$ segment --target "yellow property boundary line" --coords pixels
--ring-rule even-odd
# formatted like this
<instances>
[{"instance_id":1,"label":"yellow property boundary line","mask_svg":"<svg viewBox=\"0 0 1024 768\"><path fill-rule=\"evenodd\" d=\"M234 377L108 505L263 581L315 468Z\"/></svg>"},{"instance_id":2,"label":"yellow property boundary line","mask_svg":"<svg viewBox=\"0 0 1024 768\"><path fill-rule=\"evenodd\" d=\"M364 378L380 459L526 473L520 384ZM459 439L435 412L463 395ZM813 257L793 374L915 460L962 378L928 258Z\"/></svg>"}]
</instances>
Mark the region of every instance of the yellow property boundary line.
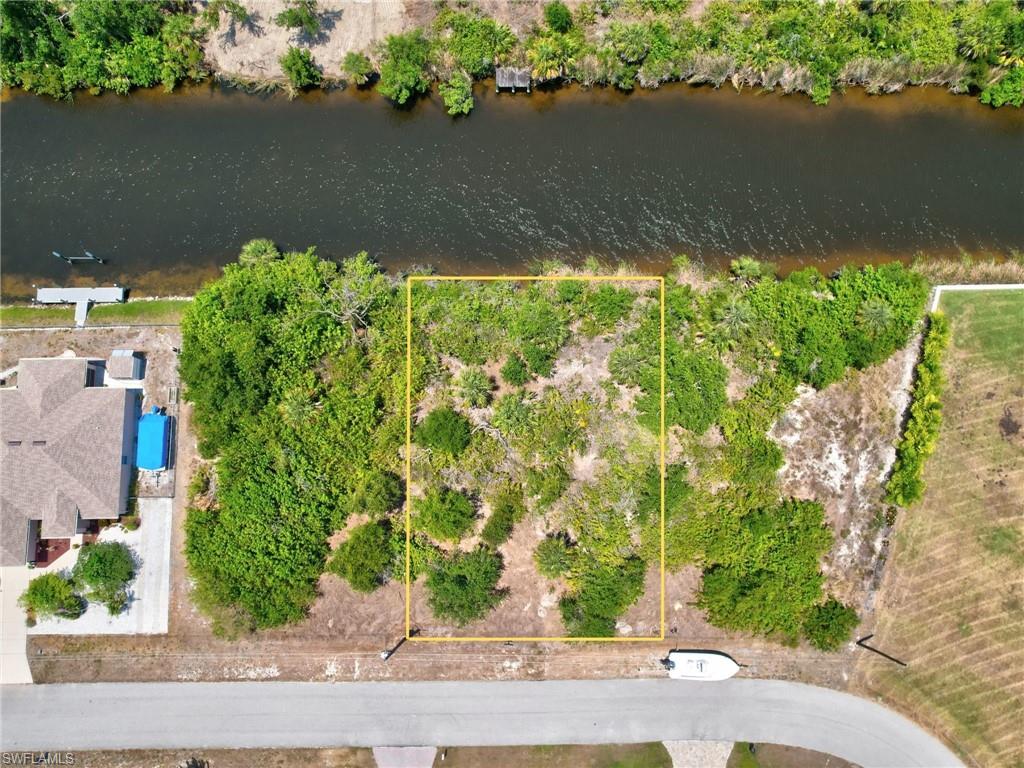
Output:
<instances>
[{"instance_id":1,"label":"yellow property boundary line","mask_svg":"<svg viewBox=\"0 0 1024 768\"><path fill-rule=\"evenodd\" d=\"M665 346L665 278L661 276L460 276L409 275L406 284L406 431L405 459L406 489L405 637L408 641L429 642L658 642L665 639L666 620L665 591L665 475L666 453L665 402L666 389ZM594 282L656 281L659 285L660 319L660 424L659 447L660 477L660 563L659 634L654 636L608 637L536 637L532 636L464 637L422 636L411 632L411 571L412 397L411 381L412 365L412 287L414 282L438 282L442 281L485 282L508 281L516 282L561 281L566 280Z\"/></svg>"}]
</instances>

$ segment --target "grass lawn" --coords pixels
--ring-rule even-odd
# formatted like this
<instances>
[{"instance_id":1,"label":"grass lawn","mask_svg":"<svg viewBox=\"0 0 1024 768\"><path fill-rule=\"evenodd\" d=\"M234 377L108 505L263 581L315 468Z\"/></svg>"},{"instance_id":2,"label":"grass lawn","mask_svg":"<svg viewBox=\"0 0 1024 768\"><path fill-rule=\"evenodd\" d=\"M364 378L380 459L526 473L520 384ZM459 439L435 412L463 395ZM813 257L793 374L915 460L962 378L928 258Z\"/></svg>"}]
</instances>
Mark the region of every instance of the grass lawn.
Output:
<instances>
[{"instance_id":1,"label":"grass lawn","mask_svg":"<svg viewBox=\"0 0 1024 768\"><path fill-rule=\"evenodd\" d=\"M940 307L951 318L952 342L944 365L948 383L943 402L944 420L937 448L925 467L926 494L919 504L899 513L891 559L879 599L876 635L872 643L910 664L905 670L866 654L858 666L858 687L885 700L943 737L971 766L1024 766L1024 742L1021 738L1024 701L1024 421L1024 291L943 293Z\"/></svg>"},{"instance_id":2,"label":"grass lawn","mask_svg":"<svg viewBox=\"0 0 1024 768\"><path fill-rule=\"evenodd\" d=\"M439 754L435 761L435 767L454 768L495 768L499 766L514 766L518 768L671 768L672 763L667 751L661 743L625 745L585 745L559 746L452 748L447 750L446 759L442 762Z\"/></svg>"},{"instance_id":3,"label":"grass lawn","mask_svg":"<svg viewBox=\"0 0 1024 768\"><path fill-rule=\"evenodd\" d=\"M87 326L135 324L177 324L189 300L171 299L160 299L149 301L136 301L119 304L94 305L88 314ZM74 308L70 306L10 306L0 308L0 327L8 328L27 327L72 326L74 322Z\"/></svg>"}]
</instances>

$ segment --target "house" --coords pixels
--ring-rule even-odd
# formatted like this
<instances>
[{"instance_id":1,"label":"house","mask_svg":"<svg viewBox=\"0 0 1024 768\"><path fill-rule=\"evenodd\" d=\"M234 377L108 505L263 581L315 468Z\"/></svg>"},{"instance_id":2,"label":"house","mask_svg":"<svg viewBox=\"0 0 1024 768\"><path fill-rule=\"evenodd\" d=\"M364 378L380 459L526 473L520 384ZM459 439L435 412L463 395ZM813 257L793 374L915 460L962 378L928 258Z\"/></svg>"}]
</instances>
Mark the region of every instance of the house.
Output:
<instances>
[{"instance_id":1,"label":"house","mask_svg":"<svg viewBox=\"0 0 1024 768\"><path fill-rule=\"evenodd\" d=\"M0 565L23 565L34 560L38 539L69 539L81 533L90 520L114 520L126 511L131 480L139 393L134 389L103 386L105 369L103 360L72 357L21 359L18 366L16 386L0 389Z\"/></svg>"}]
</instances>

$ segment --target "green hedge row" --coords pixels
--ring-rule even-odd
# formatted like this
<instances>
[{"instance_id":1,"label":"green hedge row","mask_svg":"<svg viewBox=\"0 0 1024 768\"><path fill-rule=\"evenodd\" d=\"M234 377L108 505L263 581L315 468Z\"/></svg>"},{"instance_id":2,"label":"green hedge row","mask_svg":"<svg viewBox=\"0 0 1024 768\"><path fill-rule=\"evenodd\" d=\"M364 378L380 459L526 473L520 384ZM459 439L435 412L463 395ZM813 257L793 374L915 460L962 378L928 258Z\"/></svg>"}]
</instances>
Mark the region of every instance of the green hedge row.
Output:
<instances>
[{"instance_id":1,"label":"green hedge row","mask_svg":"<svg viewBox=\"0 0 1024 768\"><path fill-rule=\"evenodd\" d=\"M922 346L921 360L916 369L916 380L913 390L909 414L902 438L897 448L897 456L891 476L887 484L887 500L891 503L907 507L920 499L924 490L923 473L924 463L934 450L941 423L941 398L945 383L942 371L942 359L949 340L949 322L942 313L936 312L929 315L928 326Z\"/></svg>"}]
</instances>

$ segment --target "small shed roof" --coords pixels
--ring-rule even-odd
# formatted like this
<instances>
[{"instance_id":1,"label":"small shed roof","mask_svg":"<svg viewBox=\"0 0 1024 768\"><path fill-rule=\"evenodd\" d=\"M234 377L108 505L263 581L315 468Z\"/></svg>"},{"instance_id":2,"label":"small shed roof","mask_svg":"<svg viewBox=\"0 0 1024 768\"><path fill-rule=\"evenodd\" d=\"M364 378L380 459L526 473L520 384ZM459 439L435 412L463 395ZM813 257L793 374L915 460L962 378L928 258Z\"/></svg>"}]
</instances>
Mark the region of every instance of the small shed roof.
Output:
<instances>
[{"instance_id":1,"label":"small shed roof","mask_svg":"<svg viewBox=\"0 0 1024 768\"><path fill-rule=\"evenodd\" d=\"M150 412L140 418L138 428L138 439L136 455L136 467L145 470L161 470L167 467L168 450L169 418L165 415L160 413L157 407L153 406Z\"/></svg>"},{"instance_id":2,"label":"small shed roof","mask_svg":"<svg viewBox=\"0 0 1024 768\"><path fill-rule=\"evenodd\" d=\"M106 371L109 376L119 379L139 379L141 371L141 360L133 350L121 349L113 351L106 365Z\"/></svg>"}]
</instances>

